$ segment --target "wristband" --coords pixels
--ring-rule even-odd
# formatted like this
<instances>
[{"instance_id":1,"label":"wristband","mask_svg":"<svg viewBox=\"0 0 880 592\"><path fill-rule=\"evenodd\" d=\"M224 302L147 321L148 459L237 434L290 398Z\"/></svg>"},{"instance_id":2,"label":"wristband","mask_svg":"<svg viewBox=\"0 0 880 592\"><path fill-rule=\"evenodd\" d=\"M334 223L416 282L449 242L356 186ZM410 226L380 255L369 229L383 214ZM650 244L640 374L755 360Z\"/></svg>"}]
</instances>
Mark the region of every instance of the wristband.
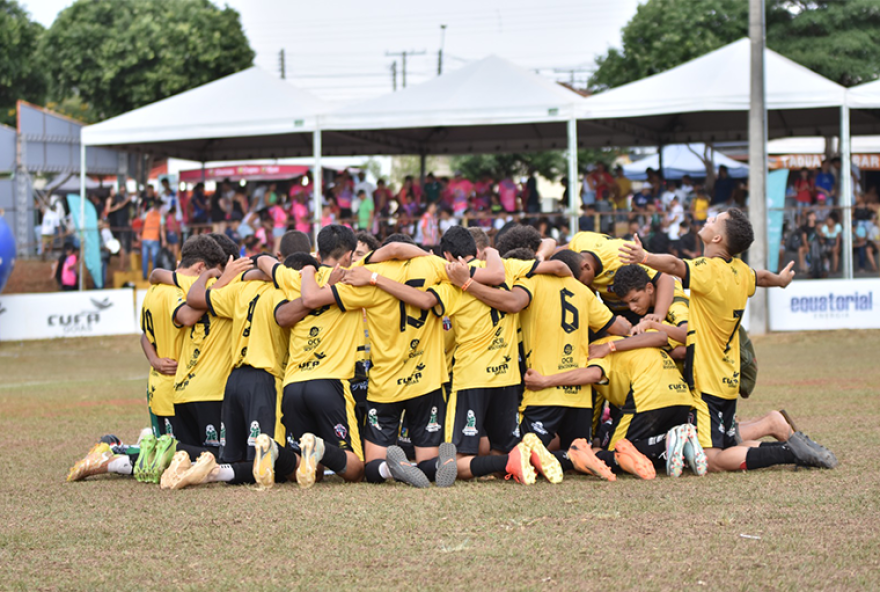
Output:
<instances>
[{"instance_id":1,"label":"wristband","mask_svg":"<svg viewBox=\"0 0 880 592\"><path fill-rule=\"evenodd\" d=\"M461 289L464 291L467 291L468 287L472 284L473 280L474 279L470 278L462 285Z\"/></svg>"},{"instance_id":2,"label":"wristband","mask_svg":"<svg viewBox=\"0 0 880 592\"><path fill-rule=\"evenodd\" d=\"M370 278L370 285L375 286L377 282L378 276L378 272L373 272Z\"/></svg>"},{"instance_id":3,"label":"wristband","mask_svg":"<svg viewBox=\"0 0 880 592\"><path fill-rule=\"evenodd\" d=\"M650 255L646 252L644 257L642 261L642 265L645 265L648 259L648 255Z\"/></svg>"},{"instance_id":4,"label":"wristband","mask_svg":"<svg viewBox=\"0 0 880 592\"><path fill-rule=\"evenodd\" d=\"M614 342L615 341L610 341L608 344L611 352L616 352L617 350L616 346Z\"/></svg>"}]
</instances>

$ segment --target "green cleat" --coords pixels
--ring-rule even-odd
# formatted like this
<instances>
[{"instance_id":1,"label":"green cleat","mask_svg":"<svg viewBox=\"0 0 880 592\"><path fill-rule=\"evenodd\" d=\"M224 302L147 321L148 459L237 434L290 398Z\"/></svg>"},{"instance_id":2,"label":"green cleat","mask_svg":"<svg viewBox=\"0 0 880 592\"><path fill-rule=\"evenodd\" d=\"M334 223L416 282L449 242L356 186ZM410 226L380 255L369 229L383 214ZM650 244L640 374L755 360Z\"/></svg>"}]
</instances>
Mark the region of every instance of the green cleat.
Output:
<instances>
[{"instance_id":1,"label":"green cleat","mask_svg":"<svg viewBox=\"0 0 880 592\"><path fill-rule=\"evenodd\" d=\"M155 451L157 443L157 439L151 434L144 436L140 442L140 450L138 458L134 468L134 475L137 481L142 482L151 482L151 468L154 462Z\"/></svg>"},{"instance_id":2,"label":"green cleat","mask_svg":"<svg viewBox=\"0 0 880 592\"><path fill-rule=\"evenodd\" d=\"M177 442L172 436L165 434L156 441L152 462L148 469L148 477L147 481L156 484L160 482L162 475L170 465L176 451Z\"/></svg>"}]
</instances>

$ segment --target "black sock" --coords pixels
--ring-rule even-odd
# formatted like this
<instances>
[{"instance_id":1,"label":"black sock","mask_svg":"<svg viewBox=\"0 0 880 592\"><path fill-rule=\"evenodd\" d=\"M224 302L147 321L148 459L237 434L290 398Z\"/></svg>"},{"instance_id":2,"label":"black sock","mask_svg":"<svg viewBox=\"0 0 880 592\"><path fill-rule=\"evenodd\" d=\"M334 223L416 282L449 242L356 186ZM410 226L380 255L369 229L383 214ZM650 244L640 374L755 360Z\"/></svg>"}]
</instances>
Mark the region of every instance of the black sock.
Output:
<instances>
[{"instance_id":1,"label":"black sock","mask_svg":"<svg viewBox=\"0 0 880 592\"><path fill-rule=\"evenodd\" d=\"M796 461L795 456L789 448L784 446L762 446L755 448L749 448L746 455L745 466L746 470L753 470L783 464L794 464Z\"/></svg>"},{"instance_id":2,"label":"black sock","mask_svg":"<svg viewBox=\"0 0 880 592\"><path fill-rule=\"evenodd\" d=\"M487 456L477 456L471 459L470 464L470 472L475 477L479 477L496 473L502 473L506 472L506 467L508 460L508 455L489 455Z\"/></svg>"},{"instance_id":3,"label":"black sock","mask_svg":"<svg viewBox=\"0 0 880 592\"><path fill-rule=\"evenodd\" d=\"M567 457L567 453L560 450L552 453L560 463L563 471L567 471L574 470L574 465L571 460Z\"/></svg>"},{"instance_id":4,"label":"black sock","mask_svg":"<svg viewBox=\"0 0 880 592\"><path fill-rule=\"evenodd\" d=\"M234 472L234 476L233 480L228 482L230 485L243 484L252 484L256 482L253 476L253 463L245 461L243 462L228 463Z\"/></svg>"},{"instance_id":5,"label":"black sock","mask_svg":"<svg viewBox=\"0 0 880 592\"><path fill-rule=\"evenodd\" d=\"M139 455L140 454L128 454L132 467L136 465Z\"/></svg>"},{"instance_id":6,"label":"black sock","mask_svg":"<svg viewBox=\"0 0 880 592\"><path fill-rule=\"evenodd\" d=\"M177 447L177 451L186 451L189 455L192 461L196 461L199 456L204 452L209 452L217 458L219 453L219 448L211 447L197 446L183 443L178 440Z\"/></svg>"},{"instance_id":7,"label":"black sock","mask_svg":"<svg viewBox=\"0 0 880 592\"><path fill-rule=\"evenodd\" d=\"M767 448L770 447L777 447L782 446L786 444L786 442L780 441L761 441L759 447Z\"/></svg>"},{"instance_id":8,"label":"black sock","mask_svg":"<svg viewBox=\"0 0 880 592\"><path fill-rule=\"evenodd\" d=\"M373 483L385 483L386 479L382 477L379 471L379 468L384 461L379 459L367 462L365 466L365 477L368 482Z\"/></svg>"},{"instance_id":9,"label":"black sock","mask_svg":"<svg viewBox=\"0 0 880 592\"><path fill-rule=\"evenodd\" d=\"M278 456L275 462L274 469L276 482L278 482L280 477L287 478L295 472L297 464L297 455L288 447L278 446Z\"/></svg>"},{"instance_id":10,"label":"black sock","mask_svg":"<svg viewBox=\"0 0 880 592\"><path fill-rule=\"evenodd\" d=\"M662 458L665 459L664 454L666 450L666 434L640 440L631 441L635 449L652 461L656 461Z\"/></svg>"},{"instance_id":11,"label":"black sock","mask_svg":"<svg viewBox=\"0 0 880 592\"><path fill-rule=\"evenodd\" d=\"M332 444L328 444L325 440L325 447L324 454L321 461L321 464L338 474L342 474L345 472L347 465L347 456L344 450Z\"/></svg>"},{"instance_id":12,"label":"black sock","mask_svg":"<svg viewBox=\"0 0 880 592\"><path fill-rule=\"evenodd\" d=\"M622 472L622 471L617 462L615 457L614 452L607 450L600 450L595 453L596 457L604 462L613 472L618 473Z\"/></svg>"},{"instance_id":13,"label":"black sock","mask_svg":"<svg viewBox=\"0 0 880 592\"><path fill-rule=\"evenodd\" d=\"M440 457L436 457L419 463L418 462L417 467L428 477L429 481L435 481L436 474L437 470L437 464Z\"/></svg>"}]
</instances>

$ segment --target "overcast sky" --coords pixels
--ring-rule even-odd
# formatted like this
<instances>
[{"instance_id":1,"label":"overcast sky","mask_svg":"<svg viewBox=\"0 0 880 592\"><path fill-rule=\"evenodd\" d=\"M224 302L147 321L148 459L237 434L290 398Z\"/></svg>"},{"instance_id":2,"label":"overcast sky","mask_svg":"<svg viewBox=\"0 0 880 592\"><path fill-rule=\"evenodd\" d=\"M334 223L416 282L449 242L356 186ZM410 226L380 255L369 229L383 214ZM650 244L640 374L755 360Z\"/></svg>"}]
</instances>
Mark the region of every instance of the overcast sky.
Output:
<instances>
[{"instance_id":1,"label":"overcast sky","mask_svg":"<svg viewBox=\"0 0 880 592\"><path fill-rule=\"evenodd\" d=\"M453 70L472 60L495 54L559 80L569 80L572 74L553 70L576 70L575 79L582 86L597 55L620 43L620 30L633 15L640 0L478 0L444 0L440 2L337 0L228 0L228 4L240 12L246 34L256 54L255 65L279 73L279 51L285 49L287 78L327 100L350 102L386 93L392 89L390 67L395 58L398 62L398 88L402 85L402 58L385 56L386 52L425 51L425 55L407 57L407 82L409 86L436 76L442 24L446 24L443 71ZM59 11L70 5L73 0L20 0L36 20L49 27Z\"/></svg>"}]
</instances>

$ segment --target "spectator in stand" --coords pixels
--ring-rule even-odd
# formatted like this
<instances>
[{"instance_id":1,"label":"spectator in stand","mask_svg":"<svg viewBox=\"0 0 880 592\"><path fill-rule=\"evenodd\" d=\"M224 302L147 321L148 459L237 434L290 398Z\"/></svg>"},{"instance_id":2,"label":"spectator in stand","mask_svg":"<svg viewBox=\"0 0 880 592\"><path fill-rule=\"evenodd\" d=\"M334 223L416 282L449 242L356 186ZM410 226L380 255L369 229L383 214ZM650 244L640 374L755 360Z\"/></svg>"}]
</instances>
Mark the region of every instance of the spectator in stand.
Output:
<instances>
[{"instance_id":1,"label":"spectator in stand","mask_svg":"<svg viewBox=\"0 0 880 592\"><path fill-rule=\"evenodd\" d=\"M420 208L421 200L421 191L417 184L415 184L411 175L407 175L401 188L397 196L399 206L401 213L411 217L415 216Z\"/></svg>"},{"instance_id":2,"label":"spectator in stand","mask_svg":"<svg viewBox=\"0 0 880 592\"><path fill-rule=\"evenodd\" d=\"M428 250L438 245L440 241L440 233L436 218L437 203L429 204L419 221L415 238L416 242Z\"/></svg>"},{"instance_id":3,"label":"spectator in stand","mask_svg":"<svg viewBox=\"0 0 880 592\"><path fill-rule=\"evenodd\" d=\"M242 217L249 212L249 200L244 186L238 185L233 192L233 197L231 201L231 206L226 217L227 222L231 217L231 213L239 213Z\"/></svg>"},{"instance_id":4,"label":"spectator in stand","mask_svg":"<svg viewBox=\"0 0 880 592\"><path fill-rule=\"evenodd\" d=\"M63 235L63 209L57 197L51 197L50 206L41 205L43 212L43 216L41 224L41 259L45 261L47 253L51 253L54 249L55 239L61 239Z\"/></svg>"},{"instance_id":5,"label":"spectator in stand","mask_svg":"<svg viewBox=\"0 0 880 592\"><path fill-rule=\"evenodd\" d=\"M597 196L596 193L595 182L594 178L588 173L584 175L581 188L581 201L583 205L595 205Z\"/></svg>"},{"instance_id":6,"label":"spectator in stand","mask_svg":"<svg viewBox=\"0 0 880 592\"><path fill-rule=\"evenodd\" d=\"M653 187L650 182L644 182L639 192L632 198L632 212L639 214L643 214L647 213L647 209L649 204L653 203Z\"/></svg>"},{"instance_id":7,"label":"spectator in stand","mask_svg":"<svg viewBox=\"0 0 880 592\"><path fill-rule=\"evenodd\" d=\"M665 220L666 230L669 241L669 252L680 257L680 240L681 224L685 219L684 209L677 195L673 195L668 207Z\"/></svg>"},{"instance_id":8,"label":"spectator in stand","mask_svg":"<svg viewBox=\"0 0 880 592\"><path fill-rule=\"evenodd\" d=\"M322 206L321 227L325 227L336 223L338 218L338 208L334 197L329 197L326 203Z\"/></svg>"},{"instance_id":9,"label":"spectator in stand","mask_svg":"<svg viewBox=\"0 0 880 592\"><path fill-rule=\"evenodd\" d=\"M799 259L800 269L803 273L808 271L806 261L807 254L811 256L810 266L813 277L819 277L820 261L815 260L821 257L821 237L820 230L817 223L816 211L808 211L806 215L806 221L799 230L801 234L801 244L799 250Z\"/></svg>"},{"instance_id":10,"label":"spectator in stand","mask_svg":"<svg viewBox=\"0 0 880 592\"><path fill-rule=\"evenodd\" d=\"M354 193L357 198L361 199L359 192L364 191L364 197L370 201L375 206L374 194L376 187L366 179L366 172L360 170L357 175L357 180L354 185Z\"/></svg>"},{"instance_id":11,"label":"spectator in stand","mask_svg":"<svg viewBox=\"0 0 880 592\"><path fill-rule=\"evenodd\" d=\"M713 197L711 201L711 205L727 205L731 204L733 197L733 193L736 187L736 181L729 176L728 168L724 165L719 166L718 175L715 181Z\"/></svg>"},{"instance_id":12,"label":"spectator in stand","mask_svg":"<svg viewBox=\"0 0 880 592\"><path fill-rule=\"evenodd\" d=\"M165 247L166 241L165 220L161 210L162 205L160 199L154 198L148 205L148 210L144 216L141 237L142 278L146 280L150 271L155 265L161 247Z\"/></svg>"},{"instance_id":13,"label":"spectator in stand","mask_svg":"<svg viewBox=\"0 0 880 592\"><path fill-rule=\"evenodd\" d=\"M469 180L463 177L461 171L456 171L453 178L449 183L449 188L451 195L451 203L454 216L460 219L467 211L474 193L474 186Z\"/></svg>"},{"instance_id":14,"label":"spectator in stand","mask_svg":"<svg viewBox=\"0 0 880 592\"><path fill-rule=\"evenodd\" d=\"M66 241L64 245L64 251L60 257L53 265L52 274L58 283L61 291L77 291L79 279L78 272L79 250L72 241Z\"/></svg>"},{"instance_id":15,"label":"spectator in stand","mask_svg":"<svg viewBox=\"0 0 880 592\"><path fill-rule=\"evenodd\" d=\"M235 194L227 177L215 191L211 198L210 217L212 224L212 231L218 233L222 233L225 229L227 217L231 209L231 205Z\"/></svg>"},{"instance_id":16,"label":"spectator in stand","mask_svg":"<svg viewBox=\"0 0 880 592\"><path fill-rule=\"evenodd\" d=\"M242 219L241 215L237 212L233 212L230 216L230 219L227 227L225 231L226 236L238 245L242 245L242 237L239 231L241 225Z\"/></svg>"},{"instance_id":17,"label":"spectator in stand","mask_svg":"<svg viewBox=\"0 0 880 592\"><path fill-rule=\"evenodd\" d=\"M663 181L661 175L657 171L650 167L646 168L647 180L652 186L652 197L657 198L659 195L660 190L663 185Z\"/></svg>"},{"instance_id":18,"label":"spectator in stand","mask_svg":"<svg viewBox=\"0 0 880 592\"><path fill-rule=\"evenodd\" d=\"M586 204L582 206L582 213L578 221L578 231L583 232L596 232L596 227L595 221L596 213L596 209L594 204Z\"/></svg>"},{"instance_id":19,"label":"spectator in stand","mask_svg":"<svg viewBox=\"0 0 880 592\"><path fill-rule=\"evenodd\" d=\"M528 213L541 213L541 198L537 188L536 169L532 166L528 172L528 177L525 184L522 195L522 210Z\"/></svg>"},{"instance_id":20,"label":"spectator in stand","mask_svg":"<svg viewBox=\"0 0 880 592\"><path fill-rule=\"evenodd\" d=\"M694 192L694 196L691 202L691 215L696 229L701 228L705 223L708 217L708 212L710 204L710 201L705 191L702 187L697 187Z\"/></svg>"},{"instance_id":21,"label":"spectator in stand","mask_svg":"<svg viewBox=\"0 0 880 592\"><path fill-rule=\"evenodd\" d=\"M830 272L837 273L839 265L842 227L838 220L836 212L831 212L825 219L820 230L822 237L826 254L829 255L832 263Z\"/></svg>"},{"instance_id":22,"label":"spectator in stand","mask_svg":"<svg viewBox=\"0 0 880 592\"><path fill-rule=\"evenodd\" d=\"M829 212L828 208L834 205L836 196L835 183L835 179L830 170L830 163L826 158L822 163L821 167L816 173L814 177L814 196L820 218L824 219L828 217Z\"/></svg>"},{"instance_id":23,"label":"spectator in stand","mask_svg":"<svg viewBox=\"0 0 880 592\"><path fill-rule=\"evenodd\" d=\"M607 200L612 198L613 189L615 186L615 180L608 172L605 163L601 162L596 162L593 171L588 174L592 179L592 185L594 186L597 200Z\"/></svg>"},{"instance_id":24,"label":"spectator in stand","mask_svg":"<svg viewBox=\"0 0 880 592\"><path fill-rule=\"evenodd\" d=\"M697 234L693 225L686 220L681 223L680 237L679 244L680 258L695 259L701 255L700 242Z\"/></svg>"},{"instance_id":25,"label":"spectator in stand","mask_svg":"<svg viewBox=\"0 0 880 592\"><path fill-rule=\"evenodd\" d=\"M180 259L181 222L177 219L176 214L177 206L173 205L170 210L164 214L165 224L166 243L167 248L171 251L176 262Z\"/></svg>"},{"instance_id":26,"label":"spectator in stand","mask_svg":"<svg viewBox=\"0 0 880 592\"><path fill-rule=\"evenodd\" d=\"M625 177L622 166L618 165L615 169L614 185L614 205L616 210L625 212L628 208L628 201L629 197L632 193L632 183L629 179Z\"/></svg>"},{"instance_id":27,"label":"spectator in stand","mask_svg":"<svg viewBox=\"0 0 880 592\"><path fill-rule=\"evenodd\" d=\"M375 205L373 199L373 192L368 192L363 189L359 189L357 195L359 201L358 216L358 228L363 231L371 232L373 228Z\"/></svg>"},{"instance_id":28,"label":"spectator in stand","mask_svg":"<svg viewBox=\"0 0 880 592\"><path fill-rule=\"evenodd\" d=\"M433 172L429 172L426 178L423 187L423 191L426 204L436 203L439 205L441 198L442 185L436 178Z\"/></svg>"},{"instance_id":29,"label":"spectator in stand","mask_svg":"<svg viewBox=\"0 0 880 592\"><path fill-rule=\"evenodd\" d=\"M798 218L804 209L812 205L814 188L813 181L810 177L810 173L808 169L804 167L799 172L798 178L795 180L794 187L796 194L796 202Z\"/></svg>"},{"instance_id":30,"label":"spectator in stand","mask_svg":"<svg viewBox=\"0 0 880 592\"><path fill-rule=\"evenodd\" d=\"M868 224L855 224L853 231L853 247L856 255L857 269L860 273L866 271L866 259L870 264L871 270L877 272L878 268L874 256L873 250L869 247L868 234Z\"/></svg>"},{"instance_id":31,"label":"spectator in stand","mask_svg":"<svg viewBox=\"0 0 880 592\"><path fill-rule=\"evenodd\" d=\"M169 179L166 177L161 180L161 200L166 214L173 211L173 215L180 224L183 220L182 210L177 193L171 188Z\"/></svg>"},{"instance_id":32,"label":"spectator in stand","mask_svg":"<svg viewBox=\"0 0 880 592\"><path fill-rule=\"evenodd\" d=\"M692 179L689 175L683 175L680 190L680 201L683 206L687 208L695 192L695 186Z\"/></svg>"},{"instance_id":33,"label":"spectator in stand","mask_svg":"<svg viewBox=\"0 0 880 592\"><path fill-rule=\"evenodd\" d=\"M272 220L272 252L276 253L280 251L280 245L281 239L287 229L288 220L288 216L281 204L277 203L267 209ZM232 216L238 214L238 212L233 212Z\"/></svg>"},{"instance_id":34,"label":"spectator in stand","mask_svg":"<svg viewBox=\"0 0 880 592\"><path fill-rule=\"evenodd\" d=\"M131 218L132 196L123 190L117 193L112 187L106 203L107 218L112 232L120 244L119 257L119 270L124 270L126 265L126 258L132 247L132 235L130 219Z\"/></svg>"},{"instance_id":35,"label":"spectator in stand","mask_svg":"<svg viewBox=\"0 0 880 592\"><path fill-rule=\"evenodd\" d=\"M205 195L203 182L200 182L195 185L189 202L191 210L190 222L195 225L203 225L208 223L208 212L209 206Z\"/></svg>"},{"instance_id":36,"label":"spectator in stand","mask_svg":"<svg viewBox=\"0 0 880 592\"><path fill-rule=\"evenodd\" d=\"M353 199L354 195L353 190L353 184L347 171L344 171L340 177L334 184L333 191L339 211L338 216L341 221L347 224L351 224Z\"/></svg>"},{"instance_id":37,"label":"spectator in stand","mask_svg":"<svg viewBox=\"0 0 880 592\"><path fill-rule=\"evenodd\" d=\"M512 213L517 210L517 186L513 179L508 176L502 179L498 185L498 190L500 203L505 212Z\"/></svg>"},{"instance_id":38,"label":"spectator in stand","mask_svg":"<svg viewBox=\"0 0 880 592\"><path fill-rule=\"evenodd\" d=\"M279 195L277 191L277 184L273 182L268 185L264 194L264 200L266 205L270 207L275 205L279 203Z\"/></svg>"},{"instance_id":39,"label":"spectator in stand","mask_svg":"<svg viewBox=\"0 0 880 592\"><path fill-rule=\"evenodd\" d=\"M377 186L374 195L374 200L375 210L380 218L387 218L390 213L390 206L392 199L392 193L386 186L385 180L380 178L377 182Z\"/></svg>"},{"instance_id":40,"label":"spectator in stand","mask_svg":"<svg viewBox=\"0 0 880 592\"><path fill-rule=\"evenodd\" d=\"M493 191L494 182L490 175L484 173L474 185L474 197L472 206L472 210L481 212L489 210L491 203L491 198Z\"/></svg>"},{"instance_id":41,"label":"spectator in stand","mask_svg":"<svg viewBox=\"0 0 880 592\"><path fill-rule=\"evenodd\" d=\"M668 211L671 202L673 198L678 197L676 192L677 188L674 181L668 180L665 184L665 190L661 194L659 200L663 211Z\"/></svg>"}]
</instances>

